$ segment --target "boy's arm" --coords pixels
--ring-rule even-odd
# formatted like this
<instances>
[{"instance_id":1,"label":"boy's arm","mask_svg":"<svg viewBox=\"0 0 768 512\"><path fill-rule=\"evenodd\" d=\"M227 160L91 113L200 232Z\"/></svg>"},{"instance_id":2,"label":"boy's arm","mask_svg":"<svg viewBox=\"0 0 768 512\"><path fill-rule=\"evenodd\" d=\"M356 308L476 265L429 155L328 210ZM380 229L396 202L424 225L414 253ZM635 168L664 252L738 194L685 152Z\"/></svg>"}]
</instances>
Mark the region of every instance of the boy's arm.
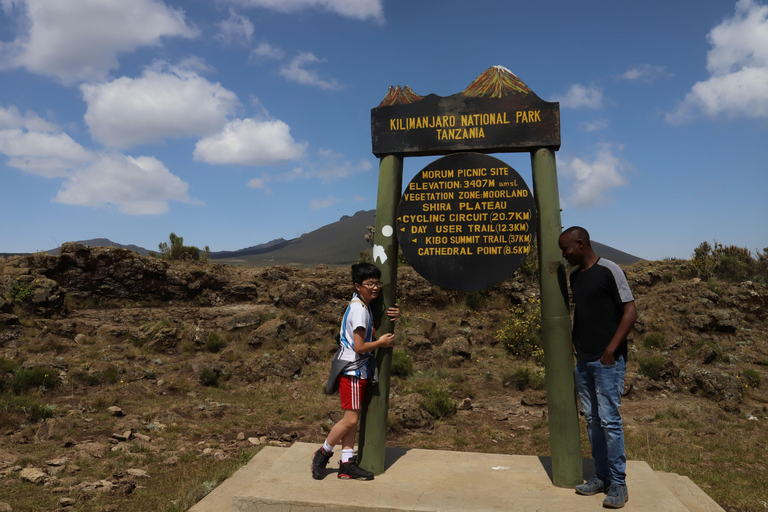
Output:
<instances>
[{"instance_id":1,"label":"boy's arm","mask_svg":"<svg viewBox=\"0 0 768 512\"><path fill-rule=\"evenodd\" d=\"M367 343L365 343L365 328L359 327L353 331L354 351L359 354L370 352L380 347L389 348L393 346L394 338L394 334L383 334L378 340Z\"/></svg>"}]
</instances>

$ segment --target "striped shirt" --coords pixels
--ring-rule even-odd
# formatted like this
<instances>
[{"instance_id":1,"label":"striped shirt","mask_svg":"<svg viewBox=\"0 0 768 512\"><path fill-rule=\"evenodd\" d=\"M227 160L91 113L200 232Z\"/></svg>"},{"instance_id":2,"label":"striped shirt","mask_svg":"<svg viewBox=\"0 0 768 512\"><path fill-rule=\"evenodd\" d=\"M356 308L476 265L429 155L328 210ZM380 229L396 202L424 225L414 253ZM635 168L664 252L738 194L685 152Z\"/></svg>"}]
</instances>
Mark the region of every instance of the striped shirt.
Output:
<instances>
[{"instance_id":1,"label":"striped shirt","mask_svg":"<svg viewBox=\"0 0 768 512\"><path fill-rule=\"evenodd\" d=\"M374 331L372 321L372 316L364 301L355 293L345 312L340 329L340 340L341 350L337 358L352 363L344 374L364 379L368 379L368 371L369 353L359 354L354 351L354 331L359 328L365 329L364 342L367 343L373 341L373 335Z\"/></svg>"}]
</instances>

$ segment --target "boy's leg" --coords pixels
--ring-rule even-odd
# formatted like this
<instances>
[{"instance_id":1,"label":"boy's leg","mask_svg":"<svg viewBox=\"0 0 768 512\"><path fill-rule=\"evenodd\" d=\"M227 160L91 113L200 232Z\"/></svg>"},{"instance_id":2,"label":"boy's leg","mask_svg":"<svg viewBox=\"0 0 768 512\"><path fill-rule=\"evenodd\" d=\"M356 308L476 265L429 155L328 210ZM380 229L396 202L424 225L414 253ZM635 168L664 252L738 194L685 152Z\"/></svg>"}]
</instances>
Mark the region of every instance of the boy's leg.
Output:
<instances>
[{"instance_id":1,"label":"boy's leg","mask_svg":"<svg viewBox=\"0 0 768 512\"><path fill-rule=\"evenodd\" d=\"M354 443L357 431L357 427L359 419L360 410L344 410L344 415L332 428L326 440L329 445L333 447L341 443L343 448L354 448Z\"/></svg>"},{"instance_id":2,"label":"boy's leg","mask_svg":"<svg viewBox=\"0 0 768 512\"><path fill-rule=\"evenodd\" d=\"M354 457L354 446L361 409L366 387L367 380L354 377L342 379L340 389L347 388L341 392L342 404L344 411L344 416L339 423L343 424L335 433L332 428L332 433L337 435L343 433L339 439L329 436L328 443L342 441L342 456L339 469L338 478L343 479L355 479L372 480L375 476L370 472L359 468Z\"/></svg>"},{"instance_id":3,"label":"boy's leg","mask_svg":"<svg viewBox=\"0 0 768 512\"><path fill-rule=\"evenodd\" d=\"M339 385L341 404L344 415L332 428L322 448L316 451L313 456L312 467L313 478L322 480L328 462L332 455L332 450L337 444L342 443L342 462L348 462L353 453L362 400L364 396L367 381L349 376L342 376Z\"/></svg>"}]
</instances>

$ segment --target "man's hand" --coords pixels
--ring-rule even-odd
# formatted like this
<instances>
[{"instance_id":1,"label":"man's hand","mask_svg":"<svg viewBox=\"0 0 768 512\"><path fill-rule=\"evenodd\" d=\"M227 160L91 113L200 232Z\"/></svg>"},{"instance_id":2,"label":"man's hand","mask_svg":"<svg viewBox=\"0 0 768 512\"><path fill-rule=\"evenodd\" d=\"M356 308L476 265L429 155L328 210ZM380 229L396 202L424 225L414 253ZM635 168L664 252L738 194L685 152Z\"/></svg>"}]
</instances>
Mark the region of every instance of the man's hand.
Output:
<instances>
[{"instance_id":1,"label":"man's hand","mask_svg":"<svg viewBox=\"0 0 768 512\"><path fill-rule=\"evenodd\" d=\"M387 309L387 315L391 321L396 321L398 318L399 320L400 312L398 304L396 304L393 306Z\"/></svg>"},{"instance_id":2,"label":"man's hand","mask_svg":"<svg viewBox=\"0 0 768 512\"><path fill-rule=\"evenodd\" d=\"M600 359L600 363L605 366L610 366L615 364L615 357L613 353L611 352L606 351L601 357Z\"/></svg>"}]
</instances>

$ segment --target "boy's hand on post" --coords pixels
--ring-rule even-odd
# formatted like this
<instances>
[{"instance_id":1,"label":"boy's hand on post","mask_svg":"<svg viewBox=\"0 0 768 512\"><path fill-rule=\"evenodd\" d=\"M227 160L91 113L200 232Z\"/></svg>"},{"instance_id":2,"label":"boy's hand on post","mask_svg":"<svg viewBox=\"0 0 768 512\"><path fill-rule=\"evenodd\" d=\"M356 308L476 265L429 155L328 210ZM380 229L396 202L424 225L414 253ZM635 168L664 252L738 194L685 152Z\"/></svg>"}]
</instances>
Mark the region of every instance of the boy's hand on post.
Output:
<instances>
[{"instance_id":1,"label":"boy's hand on post","mask_svg":"<svg viewBox=\"0 0 768 512\"><path fill-rule=\"evenodd\" d=\"M399 318L400 314L399 305L395 303L393 307L388 308L387 313L388 316L391 321L395 321Z\"/></svg>"},{"instance_id":2,"label":"boy's hand on post","mask_svg":"<svg viewBox=\"0 0 768 512\"><path fill-rule=\"evenodd\" d=\"M388 334L383 334L379 339L380 347L386 348L390 348L393 346L394 342L394 334L390 333L386 333Z\"/></svg>"}]
</instances>

